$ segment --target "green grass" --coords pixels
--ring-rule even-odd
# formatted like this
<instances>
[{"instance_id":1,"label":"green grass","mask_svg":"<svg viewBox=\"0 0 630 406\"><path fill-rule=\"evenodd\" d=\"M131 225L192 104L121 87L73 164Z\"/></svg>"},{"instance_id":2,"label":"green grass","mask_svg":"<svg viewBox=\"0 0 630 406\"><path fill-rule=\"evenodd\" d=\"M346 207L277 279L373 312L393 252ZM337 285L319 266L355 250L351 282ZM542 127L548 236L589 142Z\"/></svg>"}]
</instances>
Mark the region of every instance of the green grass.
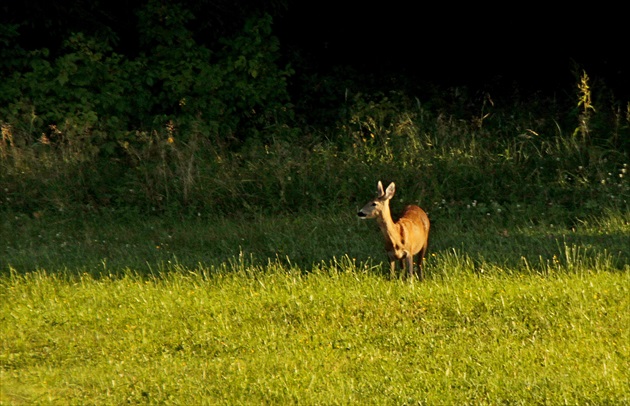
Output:
<instances>
[{"instance_id":1,"label":"green grass","mask_svg":"<svg viewBox=\"0 0 630 406\"><path fill-rule=\"evenodd\" d=\"M20 273L39 270L62 271L78 274L86 272L96 276L129 269L142 274L160 271L162 266L179 265L189 268L219 266L243 255L258 265L278 260L285 264L291 263L307 271L320 263L347 256L359 262L380 265L385 258L381 237L375 222L361 220L356 217L357 207L347 207L332 211L323 211L293 215L259 215L243 217L202 217L175 219L169 217L129 218L112 215L76 217L44 216L37 219L22 215L3 215L0 220L0 274L7 274L12 267ZM606 210L596 217L592 216L566 222L562 214L544 213L537 207L505 209L500 213L480 213L465 208L456 212L449 208L439 208L429 212L432 224L428 265L433 273L444 273L444 265L435 257L453 253L465 256L472 269L495 268L520 272L529 271L544 273L558 265L599 270L626 269L630 259L627 240L630 233L630 212ZM402 208L401 202L394 202L394 212Z\"/></svg>"},{"instance_id":2,"label":"green grass","mask_svg":"<svg viewBox=\"0 0 630 406\"><path fill-rule=\"evenodd\" d=\"M260 267L238 264L217 270L175 268L150 279L130 273L120 278L66 277L42 271L21 276L16 274L2 279L2 401L7 404L120 404L129 403L218 404L411 404L623 404L629 402L630 320L630 282L627 271L553 275L481 276L462 274L456 277L411 284L387 279L348 260L307 273L274 263Z\"/></svg>"},{"instance_id":3,"label":"green grass","mask_svg":"<svg viewBox=\"0 0 630 406\"><path fill-rule=\"evenodd\" d=\"M82 219L5 217L1 231L0 322L2 329L0 400L1 404L290 404L627 404L630 400L630 271L627 246L630 223L627 213L609 211L568 226L549 216L550 223L510 220L510 226L498 215L433 211L434 230L424 283L388 279L380 237L375 223L355 220L352 207L347 212L223 219L135 219L108 217Z\"/></svg>"}]
</instances>

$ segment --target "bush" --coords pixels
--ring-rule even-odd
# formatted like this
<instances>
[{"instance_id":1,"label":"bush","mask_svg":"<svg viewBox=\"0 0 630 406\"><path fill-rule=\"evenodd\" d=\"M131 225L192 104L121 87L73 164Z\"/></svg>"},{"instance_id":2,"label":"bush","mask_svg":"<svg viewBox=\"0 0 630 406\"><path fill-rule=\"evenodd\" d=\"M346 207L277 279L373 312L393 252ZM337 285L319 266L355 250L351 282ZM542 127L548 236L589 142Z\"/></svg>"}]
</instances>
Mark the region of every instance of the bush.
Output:
<instances>
[{"instance_id":1,"label":"bush","mask_svg":"<svg viewBox=\"0 0 630 406\"><path fill-rule=\"evenodd\" d=\"M92 38L80 33L74 34L65 42L61 55L51 61L47 50L39 50L12 56L18 61L28 60L28 68L11 73L5 68L0 97L0 117L16 131L37 141L43 133L51 143L60 142L59 138L90 137L92 146L107 155L118 155L121 144L137 141L136 133L160 131L170 125L184 140L193 131L213 140L244 140L250 137L266 137L277 127L287 127L291 119L286 80L291 70L277 67L279 43L271 34L271 17L265 16L249 20L240 36L222 41L223 49L212 51L197 43L185 25L192 19L191 13L176 5L167 5L151 1L140 12L140 32L145 51L133 58L114 53L107 39ZM6 26L2 41L7 42L16 35L16 30Z\"/></svg>"}]
</instances>

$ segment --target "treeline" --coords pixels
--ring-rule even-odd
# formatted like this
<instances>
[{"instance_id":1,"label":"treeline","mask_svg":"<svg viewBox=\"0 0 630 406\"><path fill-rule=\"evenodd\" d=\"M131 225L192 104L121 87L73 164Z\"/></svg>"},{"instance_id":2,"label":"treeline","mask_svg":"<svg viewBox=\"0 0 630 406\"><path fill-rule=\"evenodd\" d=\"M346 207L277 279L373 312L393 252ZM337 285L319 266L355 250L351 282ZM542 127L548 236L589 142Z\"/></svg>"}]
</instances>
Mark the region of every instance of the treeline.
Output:
<instances>
[{"instance_id":1,"label":"treeline","mask_svg":"<svg viewBox=\"0 0 630 406\"><path fill-rule=\"evenodd\" d=\"M576 68L575 86L560 97L525 96L502 89L503 100L487 89L441 89L427 82L419 88L402 76L394 82L374 74L361 74L345 66L322 71L305 69L307 57L283 50L274 30L274 17L287 7L285 2L178 2L136 1L123 13L98 2L79 3L62 11L80 20L67 28L52 17L51 38L25 38L25 30L44 35L41 24L37 30L7 11L0 27L0 177L2 210L26 212L122 209L132 212L265 210L294 211L315 206L349 204L365 198L377 178L394 179L406 185L412 199L430 195L436 206L485 200L485 206L508 204L535 198L540 203L556 201L576 209L582 203L596 206L612 181L617 205L625 201L628 191L623 164L627 162L630 104L616 99L610 89ZM527 185L515 185L520 175Z\"/></svg>"},{"instance_id":2,"label":"treeline","mask_svg":"<svg viewBox=\"0 0 630 406\"><path fill-rule=\"evenodd\" d=\"M27 50L10 46L17 39L19 27L4 25L0 41L5 44L0 88L0 114L3 122L12 126L13 132L47 139L51 143L61 142L60 137L89 137L94 148L105 154L113 154L120 146L137 142L139 135L166 128L177 129L177 134L182 137L194 130L207 138L228 139L233 138L264 137L280 125L286 125L291 117L286 81L292 70L278 63L279 42L272 34L272 18L268 15L249 18L238 35L218 40L216 48L211 49L196 40L188 25L194 18L191 12L176 4L151 1L138 11L138 38L141 46L137 55L130 56L115 52L109 37L72 33L63 41L63 46L53 54L47 49Z\"/></svg>"}]
</instances>

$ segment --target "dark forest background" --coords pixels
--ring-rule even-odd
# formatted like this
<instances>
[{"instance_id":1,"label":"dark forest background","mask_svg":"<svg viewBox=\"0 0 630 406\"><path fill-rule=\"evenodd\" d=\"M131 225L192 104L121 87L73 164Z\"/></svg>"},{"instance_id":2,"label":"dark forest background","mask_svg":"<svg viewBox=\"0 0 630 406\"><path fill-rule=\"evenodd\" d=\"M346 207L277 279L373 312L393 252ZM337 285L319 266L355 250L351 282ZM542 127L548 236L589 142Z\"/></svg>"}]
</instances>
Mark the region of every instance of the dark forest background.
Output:
<instances>
[{"instance_id":1,"label":"dark forest background","mask_svg":"<svg viewBox=\"0 0 630 406\"><path fill-rule=\"evenodd\" d=\"M0 4L0 106L3 209L31 212L117 208L147 212L252 209L295 210L314 204L353 204L358 190L371 190L377 177L398 178L415 200L430 192L436 206L482 200L503 204L539 199L542 205L554 201L572 209L596 204L605 177L619 174L627 160L630 87L624 14L621 10L591 8L552 10L528 4L500 6L442 4L413 6L401 0L375 5L332 2L193 0L176 1L134 0L128 2L12 0ZM516 187L514 181L525 174L528 187ZM575 185L587 190L576 198Z\"/></svg>"},{"instance_id":2,"label":"dark forest background","mask_svg":"<svg viewBox=\"0 0 630 406\"><path fill-rule=\"evenodd\" d=\"M131 57L150 50L140 23L139 12L148 8L177 8L191 14L182 18L196 43L210 49L220 47L221 39L239 34L248 18L268 14L273 18L273 35L279 37L282 57L308 73L345 65L355 67L368 74L396 75L437 84L486 86L498 81L510 81L524 88L539 90L563 90L572 81L571 70L578 66L616 89L620 98L627 96L630 89L628 76L627 33L621 8L591 5L587 8L553 10L534 5L516 5L510 8L470 5L435 4L415 9L408 2L398 1L370 5L328 1L316 2L300 2L288 0L246 1L209 0L199 1L158 1L136 0L116 4L103 1L21 1L9 0L0 5L2 25L19 27L20 36L5 45L31 50L45 48L58 55L64 42L73 33L80 32L109 43L115 52Z\"/></svg>"}]
</instances>

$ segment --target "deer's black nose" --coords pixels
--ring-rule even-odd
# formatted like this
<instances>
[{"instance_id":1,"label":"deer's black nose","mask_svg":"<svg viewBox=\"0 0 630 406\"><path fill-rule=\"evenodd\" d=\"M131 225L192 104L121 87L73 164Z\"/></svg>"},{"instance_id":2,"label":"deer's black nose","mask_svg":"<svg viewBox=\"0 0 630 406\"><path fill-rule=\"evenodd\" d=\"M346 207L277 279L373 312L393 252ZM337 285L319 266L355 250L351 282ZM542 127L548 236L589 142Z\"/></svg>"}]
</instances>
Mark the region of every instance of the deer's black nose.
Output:
<instances>
[{"instance_id":1,"label":"deer's black nose","mask_svg":"<svg viewBox=\"0 0 630 406\"><path fill-rule=\"evenodd\" d=\"M366 217L366 214L361 211L359 211L357 215L360 217Z\"/></svg>"}]
</instances>

